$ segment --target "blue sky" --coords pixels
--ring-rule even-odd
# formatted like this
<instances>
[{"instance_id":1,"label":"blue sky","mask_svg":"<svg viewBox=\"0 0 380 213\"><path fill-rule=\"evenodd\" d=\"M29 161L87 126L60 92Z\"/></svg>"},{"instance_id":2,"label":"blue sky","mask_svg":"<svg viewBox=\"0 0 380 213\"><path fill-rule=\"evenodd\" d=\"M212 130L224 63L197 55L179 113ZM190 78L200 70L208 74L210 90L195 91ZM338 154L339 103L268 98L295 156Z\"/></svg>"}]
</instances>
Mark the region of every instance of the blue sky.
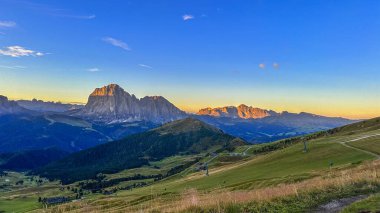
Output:
<instances>
[{"instance_id":1,"label":"blue sky","mask_svg":"<svg viewBox=\"0 0 380 213\"><path fill-rule=\"evenodd\" d=\"M261 0L231 1L183 0L90 1L78 0L74 1L0 0L0 93L14 99L37 99L68 102L86 102L88 94L95 88L112 83L120 84L123 88L139 97L147 95L162 95L184 110L195 111L202 107L244 104L281 111L299 112L304 111L326 115L360 118L380 116L380 0L338 0L334 1L310 0Z\"/></svg>"}]
</instances>

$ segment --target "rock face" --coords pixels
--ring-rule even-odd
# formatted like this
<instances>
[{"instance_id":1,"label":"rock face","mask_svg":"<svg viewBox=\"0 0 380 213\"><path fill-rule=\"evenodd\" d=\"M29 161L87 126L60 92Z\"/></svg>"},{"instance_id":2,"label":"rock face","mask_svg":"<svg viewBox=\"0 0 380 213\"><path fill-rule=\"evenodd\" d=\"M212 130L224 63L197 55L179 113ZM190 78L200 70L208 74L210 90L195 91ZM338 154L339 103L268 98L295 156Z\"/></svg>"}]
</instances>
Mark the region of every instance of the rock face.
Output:
<instances>
[{"instance_id":1,"label":"rock face","mask_svg":"<svg viewBox=\"0 0 380 213\"><path fill-rule=\"evenodd\" d=\"M158 123L162 123L183 118L187 114L176 107L163 97L159 96L147 96L141 99L136 98L136 96L127 92L118 85L114 84L110 84L110 85L95 89L93 93L89 96L88 101L84 108L78 112L78 115L98 121L110 123L144 120L150 121Z\"/></svg>"},{"instance_id":2,"label":"rock face","mask_svg":"<svg viewBox=\"0 0 380 213\"><path fill-rule=\"evenodd\" d=\"M273 111L270 111L258 108L256 108L242 104L237 107L233 106L220 107L216 108L206 108L199 110L198 115L207 115L217 117L239 118L246 119L253 119L262 118L274 115L277 114Z\"/></svg>"},{"instance_id":3,"label":"rock face","mask_svg":"<svg viewBox=\"0 0 380 213\"><path fill-rule=\"evenodd\" d=\"M24 108L19 106L16 101L9 101L7 97L3 96L0 95L0 115L8 114L12 114L27 113L28 111L28 110Z\"/></svg>"}]
</instances>

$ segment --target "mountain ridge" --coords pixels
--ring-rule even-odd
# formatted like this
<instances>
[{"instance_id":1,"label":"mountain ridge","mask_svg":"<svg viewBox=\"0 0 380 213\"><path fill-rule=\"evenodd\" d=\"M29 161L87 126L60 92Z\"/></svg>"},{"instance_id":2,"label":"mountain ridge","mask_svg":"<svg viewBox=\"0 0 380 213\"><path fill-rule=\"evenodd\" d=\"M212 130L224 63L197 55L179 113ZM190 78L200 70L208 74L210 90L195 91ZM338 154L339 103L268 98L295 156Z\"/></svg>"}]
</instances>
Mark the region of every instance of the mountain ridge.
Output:
<instances>
[{"instance_id":1,"label":"mountain ridge","mask_svg":"<svg viewBox=\"0 0 380 213\"><path fill-rule=\"evenodd\" d=\"M246 104L241 104L238 106L226 106L222 107L210 108L211 107L200 109L197 113L197 115L207 115L217 117L228 117L232 118L251 119L255 119L262 118L270 116L277 114L277 113L271 110L267 110L255 107L244 105Z\"/></svg>"},{"instance_id":2,"label":"mountain ridge","mask_svg":"<svg viewBox=\"0 0 380 213\"><path fill-rule=\"evenodd\" d=\"M30 113L33 112L29 110L22 107L15 101L11 101L5 96L0 95L0 115L11 114L19 114L26 113Z\"/></svg>"},{"instance_id":3,"label":"mountain ridge","mask_svg":"<svg viewBox=\"0 0 380 213\"><path fill-rule=\"evenodd\" d=\"M144 165L148 165L150 161L156 161L168 157L180 154L194 154L214 152L219 150L230 149L236 146L248 144L245 141L230 135L224 133L218 129L193 118L187 118L167 123L160 127L141 133L129 136L124 139L104 144L72 154L61 160L50 164L33 172L50 179L60 179L64 182L68 183L89 178L95 178L98 173L114 173L125 169L136 168Z\"/></svg>"},{"instance_id":4,"label":"mountain ridge","mask_svg":"<svg viewBox=\"0 0 380 213\"><path fill-rule=\"evenodd\" d=\"M66 104L60 102L46 101L45 101L34 99L30 100L18 100L14 101L17 102L20 106L29 110L35 111L38 112L53 112L58 113L65 112L71 110L80 109L84 107L83 105L66 103Z\"/></svg>"}]
</instances>

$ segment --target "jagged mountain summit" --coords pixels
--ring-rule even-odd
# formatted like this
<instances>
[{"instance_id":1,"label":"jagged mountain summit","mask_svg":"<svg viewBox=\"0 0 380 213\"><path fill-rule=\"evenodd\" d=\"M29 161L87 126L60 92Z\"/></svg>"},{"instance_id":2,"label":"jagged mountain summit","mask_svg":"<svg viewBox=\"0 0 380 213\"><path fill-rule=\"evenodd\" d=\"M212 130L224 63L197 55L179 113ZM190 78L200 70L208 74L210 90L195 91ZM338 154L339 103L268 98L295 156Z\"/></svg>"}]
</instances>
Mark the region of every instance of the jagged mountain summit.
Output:
<instances>
[{"instance_id":1,"label":"jagged mountain summit","mask_svg":"<svg viewBox=\"0 0 380 213\"><path fill-rule=\"evenodd\" d=\"M159 123L162 123L186 117L186 113L182 111L175 106L163 97L161 96L149 96L139 99L134 95L127 92L117 84L111 84L100 88L96 88L90 95L87 103L84 108L76 113L76 115L97 121L109 123L128 122L143 120Z\"/></svg>"},{"instance_id":2,"label":"jagged mountain summit","mask_svg":"<svg viewBox=\"0 0 380 213\"><path fill-rule=\"evenodd\" d=\"M17 102L13 101L9 101L7 97L5 96L0 95L0 115L9 114L14 114L27 113L30 111L18 105Z\"/></svg>"},{"instance_id":3,"label":"jagged mountain summit","mask_svg":"<svg viewBox=\"0 0 380 213\"><path fill-rule=\"evenodd\" d=\"M246 119L255 119L262 118L274 115L278 114L277 113L273 111L258 108L242 104L237 107L233 106L229 106L214 108L206 108L199 110L198 115L207 115L217 117L239 118Z\"/></svg>"}]
</instances>

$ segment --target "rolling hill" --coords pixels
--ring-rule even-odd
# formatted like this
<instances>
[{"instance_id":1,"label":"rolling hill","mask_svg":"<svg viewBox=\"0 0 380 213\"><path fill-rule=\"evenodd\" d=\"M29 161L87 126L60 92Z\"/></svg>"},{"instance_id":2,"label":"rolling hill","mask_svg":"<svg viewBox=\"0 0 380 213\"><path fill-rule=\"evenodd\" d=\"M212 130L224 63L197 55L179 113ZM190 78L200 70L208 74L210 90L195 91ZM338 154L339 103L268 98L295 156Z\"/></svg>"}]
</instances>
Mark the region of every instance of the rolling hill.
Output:
<instances>
[{"instance_id":1,"label":"rolling hill","mask_svg":"<svg viewBox=\"0 0 380 213\"><path fill-rule=\"evenodd\" d=\"M66 183L72 182L85 179L95 178L98 173L114 173L126 169L140 167L144 165L148 165L150 161L155 161L175 155L181 154L186 155L212 152L216 152L227 149L232 149L238 146L247 144L242 140L223 133L222 131L193 118L188 118L168 123L158 128L146 132L133 135L121 140L105 144L75 153L57 162L55 162L33 172L50 179L59 179Z\"/></svg>"}]
</instances>

